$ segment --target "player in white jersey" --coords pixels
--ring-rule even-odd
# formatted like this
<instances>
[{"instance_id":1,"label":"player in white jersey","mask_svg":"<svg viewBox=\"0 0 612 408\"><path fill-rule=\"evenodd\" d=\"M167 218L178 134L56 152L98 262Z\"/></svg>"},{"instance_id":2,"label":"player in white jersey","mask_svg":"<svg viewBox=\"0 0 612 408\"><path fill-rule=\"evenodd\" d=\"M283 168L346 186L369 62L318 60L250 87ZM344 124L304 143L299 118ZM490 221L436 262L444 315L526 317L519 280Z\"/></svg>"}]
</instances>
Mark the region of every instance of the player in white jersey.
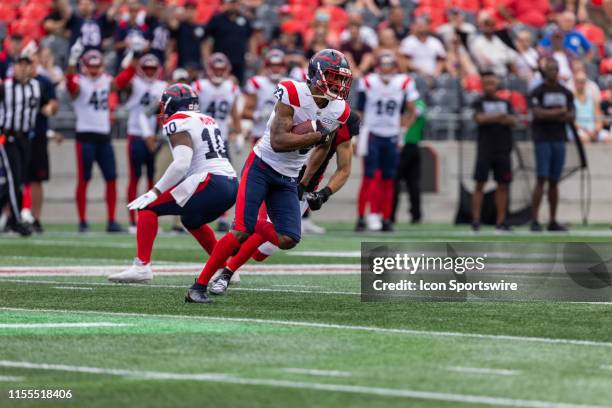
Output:
<instances>
[{"instance_id":1,"label":"player in white jersey","mask_svg":"<svg viewBox=\"0 0 612 408\"><path fill-rule=\"evenodd\" d=\"M301 168L308 161L308 165L318 169L325 158L332 139L332 133L342 124L346 122L350 114L350 108L346 101L352 80L351 72L345 56L336 50L327 49L318 52L310 61L308 83L302 83L291 80L281 81L275 93L278 100L261 140L252 151L243 169L236 205L236 211L233 230L225 235L217 244L203 271L188 291L185 298L187 302L208 303L207 286L214 273L225 265L228 258L237 251L250 235L256 232L281 249L292 249L301 239L301 219L300 198L298 192L298 179ZM305 134L293 134L293 127L307 121L316 123L316 128ZM258 218L260 207L265 200L271 222ZM307 161L311 152L318 160Z\"/></svg>"},{"instance_id":2,"label":"player in white jersey","mask_svg":"<svg viewBox=\"0 0 612 408\"><path fill-rule=\"evenodd\" d=\"M139 181L142 175L142 167L146 166L146 173L149 189L153 185L155 170L155 155L158 145L158 139L156 135L156 117L150 113L150 106L159 100L167 84L163 81L158 79L160 74L161 68L159 61L153 54L146 54L139 59L132 61L131 65L117 76L116 81L119 89L128 89L129 97L125 105L128 111L128 120L127 125L128 143L129 179L127 193L128 203L136 198ZM130 232L134 232L136 222L134 210L129 212L131 228Z\"/></svg>"},{"instance_id":3,"label":"player in white jersey","mask_svg":"<svg viewBox=\"0 0 612 408\"><path fill-rule=\"evenodd\" d=\"M366 226L364 217L366 204L370 202L369 224L371 229L382 229L382 231L393 231L391 219L393 209L394 179L399 156L399 144L407 128L413 119L414 103L419 96L414 81L409 75L397 73L398 67L395 55L391 52L382 52L378 58L376 72L365 76L360 82L358 104L358 109L362 114L363 125L358 144L358 153L365 156L363 177L358 199L358 219L355 231L363 231ZM375 180L375 176L380 171L381 180Z\"/></svg>"},{"instance_id":4,"label":"player in white jersey","mask_svg":"<svg viewBox=\"0 0 612 408\"><path fill-rule=\"evenodd\" d=\"M242 118L253 120L253 125L250 132L250 137L254 145L262 136L265 131L268 120L273 111L277 100L274 93L280 80L286 76L287 70L284 53L280 50L276 49L272 49L266 53L264 62L265 66L264 74L251 77L247 82L244 89L245 97L245 101L242 113Z\"/></svg>"},{"instance_id":5,"label":"player in white jersey","mask_svg":"<svg viewBox=\"0 0 612 408\"><path fill-rule=\"evenodd\" d=\"M230 77L231 67L230 62L224 54L220 53L214 53L209 58L206 67L207 78L198 80L194 82L193 87L198 94L200 103L200 108L202 112L214 118L220 129L222 137L226 141L233 140L235 135L241 133L240 115L239 114L237 104L240 93L239 88Z\"/></svg>"},{"instance_id":6,"label":"player in white jersey","mask_svg":"<svg viewBox=\"0 0 612 408\"><path fill-rule=\"evenodd\" d=\"M77 181L76 192L76 199L79 221L79 232L85 232L89 230L86 213L87 197L87 187L92 175L93 163L97 162L106 182L107 232L121 232L122 228L115 220L116 198L117 200L116 183L117 174L115 158L110 135L111 128L109 104L109 97L113 83L113 78L105 73L103 67L103 56L98 50L89 50L80 57L81 73L77 73L77 66L82 49L73 45L66 74L67 89L72 99L72 103L76 118L75 128L76 132Z\"/></svg>"},{"instance_id":7,"label":"player in white jersey","mask_svg":"<svg viewBox=\"0 0 612 408\"><path fill-rule=\"evenodd\" d=\"M198 94L200 103L201 111L215 119L219 127L223 139L227 146L229 151L229 141L236 140L237 136L241 133L241 128L240 115L238 111L238 98L240 94L239 88L233 81L230 76L231 68L231 64L225 55L221 53L214 53L209 57L206 69L207 78L198 80L194 82L193 87ZM224 213L219 220L217 228L218 232L227 232L229 229L229 223Z\"/></svg>"},{"instance_id":8,"label":"player in white jersey","mask_svg":"<svg viewBox=\"0 0 612 408\"><path fill-rule=\"evenodd\" d=\"M128 205L128 209L138 211L137 240L137 255L131 268L120 273L109 276L109 280L116 282L148 282L154 277L150 264L153 245L158 229L158 217L165 215L180 215L182 223L208 253L211 253L216 243L214 232L207 224L214 220L234 204L238 188L236 173L227 158L227 149L221 137L220 131L214 119L199 112L199 106L197 94L188 84L173 84L163 92L160 104L160 117L163 121L163 134L168 137L174 159L151 190L137 198Z\"/></svg>"}]
</instances>

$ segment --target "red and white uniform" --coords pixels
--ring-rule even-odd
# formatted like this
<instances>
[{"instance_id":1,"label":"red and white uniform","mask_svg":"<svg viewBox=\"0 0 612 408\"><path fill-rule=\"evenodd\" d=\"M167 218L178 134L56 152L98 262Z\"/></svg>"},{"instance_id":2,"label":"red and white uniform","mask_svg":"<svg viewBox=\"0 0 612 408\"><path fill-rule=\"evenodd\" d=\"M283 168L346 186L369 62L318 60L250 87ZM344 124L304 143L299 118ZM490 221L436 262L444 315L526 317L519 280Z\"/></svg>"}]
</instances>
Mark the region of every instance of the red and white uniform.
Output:
<instances>
[{"instance_id":1,"label":"red and white uniform","mask_svg":"<svg viewBox=\"0 0 612 408\"><path fill-rule=\"evenodd\" d=\"M187 132L191 136L193 155L189 168L183 180L172 190L172 194L178 203L186 202L195 191L200 182L204 180L208 174L236 177L236 172L227 158L227 146L220 133L218 126L213 118L198 112L182 111L174 114L163 123L163 133L166 137L179 132Z\"/></svg>"},{"instance_id":2,"label":"red and white uniform","mask_svg":"<svg viewBox=\"0 0 612 408\"><path fill-rule=\"evenodd\" d=\"M251 136L255 138L263 137L268 119L272 113L277 100L274 94L279 82L272 81L268 76L257 75L251 78L247 81L244 92L251 95L255 95L256 101L255 111L259 119L253 121L253 126L251 130Z\"/></svg>"},{"instance_id":3,"label":"red and white uniform","mask_svg":"<svg viewBox=\"0 0 612 408\"><path fill-rule=\"evenodd\" d=\"M416 100L419 96L414 80L409 75L403 74L394 74L388 83L384 83L379 74L373 73L364 77L360 84L360 92L366 93L366 103L364 109L364 116L362 120L363 126L378 136L385 137L395 137L400 134L401 116L406 102L411 102Z\"/></svg>"},{"instance_id":4,"label":"red and white uniform","mask_svg":"<svg viewBox=\"0 0 612 408\"><path fill-rule=\"evenodd\" d=\"M193 83L192 87L198 93L201 112L209 116L214 118L218 125L224 140L228 140L229 134L229 124L231 117L232 108L240 93L238 86L231 80L227 79L217 86L208 79L201 79Z\"/></svg>"},{"instance_id":5,"label":"red and white uniform","mask_svg":"<svg viewBox=\"0 0 612 408\"><path fill-rule=\"evenodd\" d=\"M79 92L77 97L71 101L76 117L76 123L75 127L77 133L94 133L108 135L111 129L109 104L108 103L109 96L111 89L112 78L108 74L103 74L95 78L83 75L75 75L74 82L79 86Z\"/></svg>"},{"instance_id":6,"label":"red and white uniform","mask_svg":"<svg viewBox=\"0 0 612 408\"><path fill-rule=\"evenodd\" d=\"M135 75L131 81L131 91L130 96L125 105L128 110L128 118L127 127L128 135L133 136L145 137L152 136L155 132L157 119L155 115L148 116L146 111L155 101L159 101L163 92L167 85L166 81L156 80L148 80Z\"/></svg>"},{"instance_id":7,"label":"red and white uniform","mask_svg":"<svg viewBox=\"0 0 612 408\"><path fill-rule=\"evenodd\" d=\"M348 119L350 112L350 108L347 101L341 100L330 100L325 108L318 107L307 84L291 80L286 80L279 83L275 95L279 102L290 106L294 109L293 120L294 126L300 123L311 120L320 120L329 130L334 130ZM274 111L269 119L263 136L254 149L255 154L280 174L290 177L298 177L301 167L307 162L311 148L306 151L276 152L272 149L270 133L271 124L274 117Z\"/></svg>"}]
</instances>

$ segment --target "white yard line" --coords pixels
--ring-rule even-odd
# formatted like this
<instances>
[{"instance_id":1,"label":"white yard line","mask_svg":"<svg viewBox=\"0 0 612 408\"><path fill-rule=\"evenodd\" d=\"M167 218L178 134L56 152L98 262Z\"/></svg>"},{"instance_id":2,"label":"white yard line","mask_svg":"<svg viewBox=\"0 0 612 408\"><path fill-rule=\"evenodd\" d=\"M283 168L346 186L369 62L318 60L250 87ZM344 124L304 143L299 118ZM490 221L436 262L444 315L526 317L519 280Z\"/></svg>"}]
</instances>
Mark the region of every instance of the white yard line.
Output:
<instances>
[{"instance_id":1,"label":"white yard line","mask_svg":"<svg viewBox=\"0 0 612 408\"><path fill-rule=\"evenodd\" d=\"M312 369L298 368L284 368L280 370L287 373L298 374L303 374L317 376L345 377L349 377L352 376L352 373L347 371L331 370Z\"/></svg>"},{"instance_id":2,"label":"white yard line","mask_svg":"<svg viewBox=\"0 0 612 408\"><path fill-rule=\"evenodd\" d=\"M59 371L79 373L111 375L123 377L156 380L172 380L212 382L247 385L299 389L372 395L387 397L409 398L440 401L514 407L535 408L603 408L600 406L562 403L536 400L528 400L486 396L427 391L340 384L294 381L271 379L246 378L229 374L216 374L212 373L188 374L165 372L130 370L58 364L50 364L16 361L0 360L0 366L7 367L25 369Z\"/></svg>"},{"instance_id":3,"label":"white yard line","mask_svg":"<svg viewBox=\"0 0 612 408\"><path fill-rule=\"evenodd\" d=\"M89 287L70 286L55 286L52 288L56 289L65 290L92 290L95 288Z\"/></svg>"},{"instance_id":4,"label":"white yard line","mask_svg":"<svg viewBox=\"0 0 612 408\"><path fill-rule=\"evenodd\" d=\"M517 370L503 369L481 368L473 367L449 366L445 368L449 371L474 374L499 375L510 376L519 374L521 372Z\"/></svg>"},{"instance_id":5,"label":"white yard line","mask_svg":"<svg viewBox=\"0 0 612 408\"><path fill-rule=\"evenodd\" d=\"M26 377L20 376L8 376L0 375L0 382L20 382L24 380L25 378Z\"/></svg>"},{"instance_id":6,"label":"white yard line","mask_svg":"<svg viewBox=\"0 0 612 408\"><path fill-rule=\"evenodd\" d=\"M352 258L357 258L361 257L361 251L328 251L320 250L316 251L312 250L298 250L294 251L286 251L285 254L291 256L314 257L329 257Z\"/></svg>"},{"instance_id":7,"label":"white yard line","mask_svg":"<svg viewBox=\"0 0 612 408\"><path fill-rule=\"evenodd\" d=\"M189 320L203 320L225 322L240 322L250 324L261 324L322 329L344 330L351 331L414 336L433 337L466 338L498 341L523 342L530 342L548 344L612 348L612 342L605 342L586 340L552 338L486 334L463 332L448 332L391 328L323 323L301 321L248 318L240 318L216 316L197 316L119 312L57 309L41 309L0 307L0 310L23 312L56 313L79 314L109 316L163 318Z\"/></svg>"},{"instance_id":8,"label":"white yard line","mask_svg":"<svg viewBox=\"0 0 612 408\"><path fill-rule=\"evenodd\" d=\"M123 323L101 322L60 322L56 323L0 323L0 329L37 329L60 328L87 328L110 327L123 327L132 326L132 324Z\"/></svg>"},{"instance_id":9,"label":"white yard line","mask_svg":"<svg viewBox=\"0 0 612 408\"><path fill-rule=\"evenodd\" d=\"M602 364L601 369L608 370L612 371L612 365L603 365Z\"/></svg>"}]
</instances>

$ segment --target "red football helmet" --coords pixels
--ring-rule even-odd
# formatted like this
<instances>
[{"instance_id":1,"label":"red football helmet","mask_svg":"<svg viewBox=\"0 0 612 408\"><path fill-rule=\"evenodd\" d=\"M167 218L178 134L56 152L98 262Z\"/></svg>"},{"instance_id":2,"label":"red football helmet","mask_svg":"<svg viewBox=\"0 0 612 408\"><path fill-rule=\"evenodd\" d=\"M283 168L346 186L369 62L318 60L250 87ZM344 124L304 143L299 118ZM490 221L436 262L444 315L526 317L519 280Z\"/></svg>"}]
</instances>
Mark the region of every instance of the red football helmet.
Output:
<instances>
[{"instance_id":1,"label":"red football helmet","mask_svg":"<svg viewBox=\"0 0 612 408\"><path fill-rule=\"evenodd\" d=\"M272 49L267 52L265 56L264 62L268 77L274 82L277 82L287 75L287 66L285 62L285 55L283 51L278 49Z\"/></svg>"},{"instance_id":2,"label":"red football helmet","mask_svg":"<svg viewBox=\"0 0 612 408\"><path fill-rule=\"evenodd\" d=\"M81 69L84 74L91 77L98 77L103 72L104 58L101 52L95 49L91 49L84 53L81 59Z\"/></svg>"},{"instance_id":3,"label":"red football helmet","mask_svg":"<svg viewBox=\"0 0 612 408\"><path fill-rule=\"evenodd\" d=\"M219 84L229 77L231 70L231 64L227 57L222 53L213 53L209 58L206 67L206 73L209 80L215 84Z\"/></svg>"},{"instance_id":4,"label":"red football helmet","mask_svg":"<svg viewBox=\"0 0 612 408\"><path fill-rule=\"evenodd\" d=\"M308 69L308 79L309 85L320 91L326 99L333 100L343 100L347 98L350 91L352 80L352 73L348 61L342 52L332 49L325 49L318 52L310 59Z\"/></svg>"}]
</instances>

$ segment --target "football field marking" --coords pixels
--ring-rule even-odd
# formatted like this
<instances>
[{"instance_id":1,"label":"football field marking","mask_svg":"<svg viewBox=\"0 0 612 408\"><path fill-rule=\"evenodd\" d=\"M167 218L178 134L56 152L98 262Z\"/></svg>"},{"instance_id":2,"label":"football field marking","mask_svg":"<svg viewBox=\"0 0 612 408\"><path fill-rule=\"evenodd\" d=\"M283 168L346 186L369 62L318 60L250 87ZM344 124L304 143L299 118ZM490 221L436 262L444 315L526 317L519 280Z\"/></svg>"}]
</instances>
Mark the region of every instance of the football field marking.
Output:
<instances>
[{"instance_id":1,"label":"football field marking","mask_svg":"<svg viewBox=\"0 0 612 408\"><path fill-rule=\"evenodd\" d=\"M499 375L509 376L516 375L521 372L517 370L503 369L481 368L475 367L451 366L445 367L449 371L465 373L474 374Z\"/></svg>"},{"instance_id":2,"label":"football field marking","mask_svg":"<svg viewBox=\"0 0 612 408\"><path fill-rule=\"evenodd\" d=\"M60 328L88 328L111 327L123 327L132 326L132 324L123 323L101 322L60 322L56 323L0 323L0 329L37 329Z\"/></svg>"},{"instance_id":3,"label":"football field marking","mask_svg":"<svg viewBox=\"0 0 612 408\"><path fill-rule=\"evenodd\" d=\"M10 376L0 375L0 382L4 381L5 382L20 382L24 380L26 378L22 376Z\"/></svg>"},{"instance_id":4,"label":"football field marking","mask_svg":"<svg viewBox=\"0 0 612 408\"><path fill-rule=\"evenodd\" d=\"M486 334L463 332L450 332L419 330L399 328L388 328L368 326L347 325L339 324L284 320L273 320L253 318L245 318L214 316L199 316L121 312L115 312L84 310L54 309L43 309L0 307L0 310L23 312L56 313L79 314L108 316L161 318L191 320L204 320L224 322L239 322L253 324L262 324L286 326L354 331L429 337L467 338L500 341L505 340L513 342L519 341L561 345L570 345L612 348L612 342L605 342L585 340L552 338ZM200 305L192 305L196 308Z\"/></svg>"},{"instance_id":5,"label":"football field marking","mask_svg":"<svg viewBox=\"0 0 612 408\"><path fill-rule=\"evenodd\" d=\"M137 378L155 380L167 380L198 381L285 388L373 395L388 397L395 397L487 405L531 408L604 408L601 406L565 403L536 400L529 400L487 396L416 390L353 385L269 379L246 378L229 374L215 374L211 373L191 374L164 372L131 370L59 364L53 364L0 360L0 366L13 368L95 374L110 375L131 378Z\"/></svg>"},{"instance_id":6,"label":"football field marking","mask_svg":"<svg viewBox=\"0 0 612 408\"><path fill-rule=\"evenodd\" d=\"M298 374L303 374L317 376L345 377L349 377L352 376L352 373L347 371L333 370L310 369L300 368L285 368L280 370L287 373Z\"/></svg>"},{"instance_id":7,"label":"football field marking","mask_svg":"<svg viewBox=\"0 0 612 408\"><path fill-rule=\"evenodd\" d=\"M92 290L95 288L89 287L70 286L55 286L52 288L56 289L65 290Z\"/></svg>"}]
</instances>

